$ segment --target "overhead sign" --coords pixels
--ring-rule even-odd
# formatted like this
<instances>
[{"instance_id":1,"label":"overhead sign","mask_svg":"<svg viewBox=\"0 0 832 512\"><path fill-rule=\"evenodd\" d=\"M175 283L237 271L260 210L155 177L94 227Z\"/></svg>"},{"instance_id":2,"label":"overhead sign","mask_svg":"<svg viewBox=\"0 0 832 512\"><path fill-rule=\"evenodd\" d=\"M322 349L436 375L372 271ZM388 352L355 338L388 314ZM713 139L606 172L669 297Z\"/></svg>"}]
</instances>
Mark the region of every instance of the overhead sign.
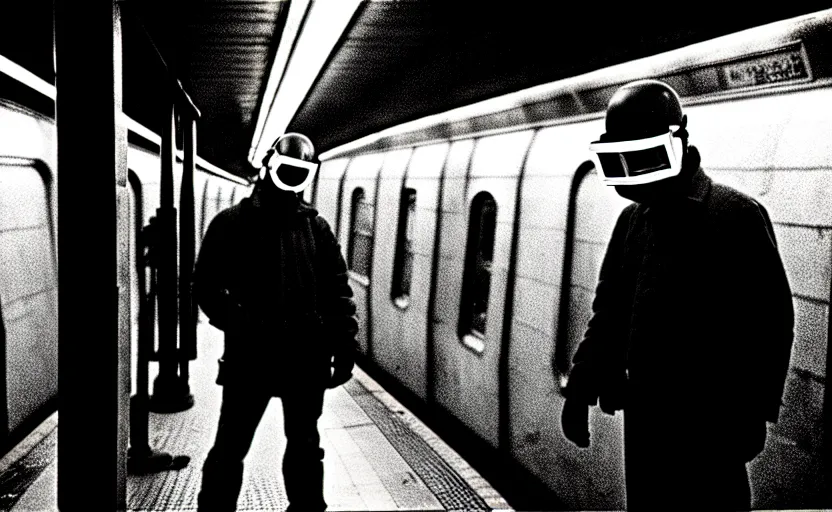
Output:
<instances>
[{"instance_id":1,"label":"overhead sign","mask_svg":"<svg viewBox=\"0 0 832 512\"><path fill-rule=\"evenodd\" d=\"M786 47L765 54L747 58L720 66L721 74L728 89L744 88L791 82L801 82L811 80L811 74L808 61L802 43L795 43Z\"/></svg>"}]
</instances>

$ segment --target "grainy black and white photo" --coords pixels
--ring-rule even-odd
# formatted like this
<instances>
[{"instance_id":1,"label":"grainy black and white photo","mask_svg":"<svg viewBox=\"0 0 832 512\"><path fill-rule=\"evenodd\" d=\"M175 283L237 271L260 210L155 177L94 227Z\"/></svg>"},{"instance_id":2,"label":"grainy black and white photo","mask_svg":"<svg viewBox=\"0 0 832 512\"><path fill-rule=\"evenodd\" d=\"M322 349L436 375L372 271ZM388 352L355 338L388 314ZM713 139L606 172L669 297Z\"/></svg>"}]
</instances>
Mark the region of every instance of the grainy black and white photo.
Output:
<instances>
[{"instance_id":1,"label":"grainy black and white photo","mask_svg":"<svg viewBox=\"0 0 832 512\"><path fill-rule=\"evenodd\" d=\"M0 429L0 511L463 511L832 510L832 394L828 388L832 248L832 6L807 2L733 5L441 0L10 0L0 7Z\"/></svg>"}]
</instances>

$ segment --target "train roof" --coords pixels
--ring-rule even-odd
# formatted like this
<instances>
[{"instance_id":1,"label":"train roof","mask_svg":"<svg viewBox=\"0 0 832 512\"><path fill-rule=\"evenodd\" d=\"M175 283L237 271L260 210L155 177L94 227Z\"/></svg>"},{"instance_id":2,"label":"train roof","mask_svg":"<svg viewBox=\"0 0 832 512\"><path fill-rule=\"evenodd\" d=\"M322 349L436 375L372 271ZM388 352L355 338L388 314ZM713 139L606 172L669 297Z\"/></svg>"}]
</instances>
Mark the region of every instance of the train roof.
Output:
<instances>
[{"instance_id":1,"label":"train roof","mask_svg":"<svg viewBox=\"0 0 832 512\"><path fill-rule=\"evenodd\" d=\"M322 155L325 160L352 154L498 133L506 131L588 120L603 117L609 99L619 86L637 79L654 78L667 82L678 91L684 104L692 104L826 86L832 81L832 65L827 56L832 54L832 9L746 30L641 59L511 93L386 129L333 149Z\"/></svg>"}]
</instances>

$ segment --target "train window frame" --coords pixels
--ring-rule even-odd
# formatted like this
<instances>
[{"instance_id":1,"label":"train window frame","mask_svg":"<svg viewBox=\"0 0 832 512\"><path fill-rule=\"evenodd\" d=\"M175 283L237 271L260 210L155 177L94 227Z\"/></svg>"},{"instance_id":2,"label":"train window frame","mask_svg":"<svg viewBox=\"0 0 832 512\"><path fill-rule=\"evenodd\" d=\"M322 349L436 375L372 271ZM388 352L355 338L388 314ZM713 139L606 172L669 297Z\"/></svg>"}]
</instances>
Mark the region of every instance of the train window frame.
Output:
<instances>
[{"instance_id":1,"label":"train window frame","mask_svg":"<svg viewBox=\"0 0 832 512\"><path fill-rule=\"evenodd\" d=\"M400 309L408 309L412 288L412 276L413 268L415 236L416 210L417 191L413 188L402 188L400 195L399 210L396 244L394 256L391 284L391 302ZM408 277L405 290L405 276Z\"/></svg>"},{"instance_id":2,"label":"train window frame","mask_svg":"<svg viewBox=\"0 0 832 512\"><path fill-rule=\"evenodd\" d=\"M470 203L468 222L468 232L466 244L462 288L460 296L460 305L458 321L458 337L465 347L480 355L484 352L487 332L488 313L493 281L494 248L496 244L498 205L493 195L487 191L481 191L474 196ZM477 325L477 280L477 271L480 267L487 272L487 281L484 295L478 299L484 298L485 307L482 312L481 331ZM488 236L483 235L490 229ZM477 265L481 259L483 264ZM488 211L489 206L492 211Z\"/></svg>"},{"instance_id":3,"label":"train window frame","mask_svg":"<svg viewBox=\"0 0 832 512\"><path fill-rule=\"evenodd\" d=\"M351 276L364 284L368 284L372 265L370 251L374 241L374 234L371 229L362 229L359 223L359 218L362 207L370 209L371 220L374 218L375 212L371 204L366 201L366 193L363 187L356 187L352 192L351 196L350 219L350 225L347 260L347 266ZM358 268L356 260L356 242L359 236L366 238L367 248L363 253L367 259L363 264L363 268Z\"/></svg>"},{"instance_id":4,"label":"train window frame","mask_svg":"<svg viewBox=\"0 0 832 512\"><path fill-rule=\"evenodd\" d=\"M581 341L577 339L572 345L568 343L570 330L572 326L571 304L572 300L572 282L574 271L574 261L576 241L578 197L583 185L593 172L601 173L593 161L585 161L574 172L570 186L563 251L559 306L559 310L555 318L557 323L554 330L554 348L552 356L552 367L556 376L558 391L562 396L568 383L568 377L571 370L571 360ZM587 326L583 326L584 332Z\"/></svg>"}]
</instances>

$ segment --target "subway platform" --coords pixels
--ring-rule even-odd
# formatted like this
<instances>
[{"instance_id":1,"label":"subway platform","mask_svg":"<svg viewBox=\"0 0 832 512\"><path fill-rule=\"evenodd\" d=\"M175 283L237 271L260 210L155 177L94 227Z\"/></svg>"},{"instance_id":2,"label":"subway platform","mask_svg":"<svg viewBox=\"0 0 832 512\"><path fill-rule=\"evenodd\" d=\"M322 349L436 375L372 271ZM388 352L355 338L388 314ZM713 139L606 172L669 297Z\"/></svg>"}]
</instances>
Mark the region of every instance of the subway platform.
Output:
<instances>
[{"instance_id":1,"label":"subway platform","mask_svg":"<svg viewBox=\"0 0 832 512\"><path fill-rule=\"evenodd\" d=\"M344 386L327 392L319 429L325 454L325 498L329 505L328 510L512 510L505 500L457 454L365 373L356 367L353 379ZM142 511L177 510L196 510L196 497L201 483L201 467L215 436L221 400L221 387L215 385L216 362L222 351L222 334L204 322L199 324L199 359L193 363L190 382L196 403L190 410L174 414L150 414L150 447L176 455L187 455L192 459L185 469L146 475L130 475L127 482L127 510ZM0 509L16 511L31 510L57 510L57 412L0 461ZM273 398L260 424L246 461L244 481L237 510L283 511L288 505L282 481L281 466L285 443L280 399Z\"/></svg>"}]
</instances>

